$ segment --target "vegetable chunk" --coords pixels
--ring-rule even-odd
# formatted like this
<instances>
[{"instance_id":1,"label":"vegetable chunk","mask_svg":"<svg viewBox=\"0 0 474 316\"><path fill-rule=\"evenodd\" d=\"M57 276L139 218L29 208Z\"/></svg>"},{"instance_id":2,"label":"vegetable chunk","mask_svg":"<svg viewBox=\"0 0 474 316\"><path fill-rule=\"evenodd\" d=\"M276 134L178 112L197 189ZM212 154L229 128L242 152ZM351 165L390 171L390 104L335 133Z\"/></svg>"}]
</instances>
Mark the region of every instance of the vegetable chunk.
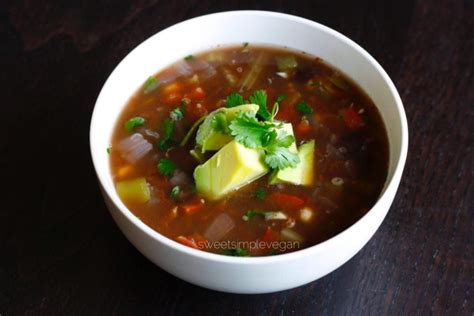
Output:
<instances>
[{"instance_id":1,"label":"vegetable chunk","mask_svg":"<svg viewBox=\"0 0 474 316\"><path fill-rule=\"evenodd\" d=\"M130 202L141 203L145 203L149 201L150 197L150 190L146 181L143 177L134 179L117 182L116 187L117 192L120 198L125 201Z\"/></svg>"},{"instance_id":2,"label":"vegetable chunk","mask_svg":"<svg viewBox=\"0 0 474 316\"><path fill-rule=\"evenodd\" d=\"M297 185L309 186L313 184L314 174L314 156L315 144L314 140L311 141L300 146L298 153L299 158L301 162L294 168L287 168L274 172L270 178L270 184L274 184L283 182L290 183Z\"/></svg>"},{"instance_id":3,"label":"vegetable chunk","mask_svg":"<svg viewBox=\"0 0 474 316\"><path fill-rule=\"evenodd\" d=\"M260 106L253 104L245 104L230 108L222 108L212 112L206 118L198 130L196 138L196 142L201 148L202 153L209 151L218 150L223 147L228 143L234 139L232 137L227 130L230 123L236 116L240 112L251 112L256 113Z\"/></svg>"},{"instance_id":4,"label":"vegetable chunk","mask_svg":"<svg viewBox=\"0 0 474 316\"><path fill-rule=\"evenodd\" d=\"M197 192L211 200L215 200L220 198L231 191L235 190L267 173L269 169L262 161L263 152L259 150L247 148L236 141L231 141L220 150L211 158L205 163L197 167L194 172L194 176Z\"/></svg>"}]
</instances>

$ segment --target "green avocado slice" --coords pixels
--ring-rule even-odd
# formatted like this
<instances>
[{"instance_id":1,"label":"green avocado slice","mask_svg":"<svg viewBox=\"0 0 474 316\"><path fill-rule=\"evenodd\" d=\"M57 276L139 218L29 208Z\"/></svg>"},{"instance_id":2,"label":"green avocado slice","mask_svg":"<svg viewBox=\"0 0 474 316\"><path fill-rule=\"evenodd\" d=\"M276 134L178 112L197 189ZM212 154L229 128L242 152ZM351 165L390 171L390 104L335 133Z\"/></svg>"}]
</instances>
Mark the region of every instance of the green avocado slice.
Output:
<instances>
[{"instance_id":1,"label":"green avocado slice","mask_svg":"<svg viewBox=\"0 0 474 316\"><path fill-rule=\"evenodd\" d=\"M196 141L197 144L200 148L202 153L209 151L215 151L220 149L234 139L226 130L231 121L235 118L238 112L244 112L251 111L255 113L259 110L259 106L255 104L245 104L236 107L228 108L221 108L214 111L209 114L199 128L197 132Z\"/></svg>"},{"instance_id":2,"label":"green avocado slice","mask_svg":"<svg viewBox=\"0 0 474 316\"><path fill-rule=\"evenodd\" d=\"M294 168L286 168L282 170L274 171L270 176L270 184L285 183L289 183L297 185L309 186L313 184L314 176L314 161L315 141L313 140L300 146L298 151L298 155L300 159L300 163Z\"/></svg>"},{"instance_id":3,"label":"green avocado slice","mask_svg":"<svg viewBox=\"0 0 474 316\"><path fill-rule=\"evenodd\" d=\"M269 170L267 166L263 163L263 152L260 150L247 148L234 140L227 144L216 153L207 161L197 167L194 172L194 176L197 192L203 196L211 200L216 200L222 197L226 194L247 184L266 174Z\"/></svg>"}]
</instances>

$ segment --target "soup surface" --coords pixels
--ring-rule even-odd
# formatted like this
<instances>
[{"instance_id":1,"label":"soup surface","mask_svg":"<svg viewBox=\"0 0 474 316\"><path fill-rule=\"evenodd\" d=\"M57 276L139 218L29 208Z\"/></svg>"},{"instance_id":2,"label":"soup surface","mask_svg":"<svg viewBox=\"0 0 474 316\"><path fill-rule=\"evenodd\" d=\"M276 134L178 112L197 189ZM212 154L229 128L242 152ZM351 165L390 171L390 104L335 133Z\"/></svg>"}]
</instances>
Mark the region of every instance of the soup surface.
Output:
<instances>
[{"instance_id":1,"label":"soup surface","mask_svg":"<svg viewBox=\"0 0 474 316\"><path fill-rule=\"evenodd\" d=\"M112 174L120 198L139 219L161 234L190 247L220 254L240 256L261 256L289 252L317 244L334 236L357 221L373 206L382 190L388 171L388 142L384 125L374 104L358 86L345 76L318 58L284 49L246 45L221 48L184 58L148 79L131 98L117 122L109 149Z\"/></svg>"}]
</instances>

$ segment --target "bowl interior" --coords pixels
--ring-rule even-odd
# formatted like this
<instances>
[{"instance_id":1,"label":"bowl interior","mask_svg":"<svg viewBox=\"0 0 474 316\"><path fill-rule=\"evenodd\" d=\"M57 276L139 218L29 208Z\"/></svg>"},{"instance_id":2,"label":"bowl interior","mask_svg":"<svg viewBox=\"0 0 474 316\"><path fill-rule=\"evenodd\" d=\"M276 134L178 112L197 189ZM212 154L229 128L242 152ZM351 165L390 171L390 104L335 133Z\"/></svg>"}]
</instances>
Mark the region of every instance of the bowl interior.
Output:
<instances>
[{"instance_id":1,"label":"bowl interior","mask_svg":"<svg viewBox=\"0 0 474 316\"><path fill-rule=\"evenodd\" d=\"M406 152L407 133L406 120L401 101L393 84L385 72L376 61L355 43L333 30L311 21L283 14L255 11L236 11L222 14L215 14L192 19L173 26L153 36L134 49L114 70L105 84L98 98L92 119L90 138L92 155L97 174L104 189L114 203L124 212L128 211L116 194L111 176L108 156L106 150L109 144L114 126L119 115L129 99L146 78L187 55L223 45L241 44L247 42L254 44L279 46L301 51L320 57L343 72L359 84L372 99L382 115L387 130L389 142L389 170L384 192L391 181L396 170L402 169Z\"/></svg>"}]
</instances>

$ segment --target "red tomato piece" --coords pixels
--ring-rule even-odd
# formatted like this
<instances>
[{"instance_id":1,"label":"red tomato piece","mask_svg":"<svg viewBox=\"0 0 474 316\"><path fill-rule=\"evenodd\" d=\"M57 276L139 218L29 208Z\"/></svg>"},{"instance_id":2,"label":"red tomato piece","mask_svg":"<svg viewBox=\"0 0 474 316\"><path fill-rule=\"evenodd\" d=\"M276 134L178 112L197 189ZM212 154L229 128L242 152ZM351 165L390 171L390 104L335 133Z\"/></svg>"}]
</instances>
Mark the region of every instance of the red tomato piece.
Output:
<instances>
[{"instance_id":1,"label":"red tomato piece","mask_svg":"<svg viewBox=\"0 0 474 316\"><path fill-rule=\"evenodd\" d=\"M289 194L279 192L275 192L269 195L269 200L273 202L280 207L284 208L285 209L293 209L298 208L304 205L305 204L305 200L297 196Z\"/></svg>"}]
</instances>

